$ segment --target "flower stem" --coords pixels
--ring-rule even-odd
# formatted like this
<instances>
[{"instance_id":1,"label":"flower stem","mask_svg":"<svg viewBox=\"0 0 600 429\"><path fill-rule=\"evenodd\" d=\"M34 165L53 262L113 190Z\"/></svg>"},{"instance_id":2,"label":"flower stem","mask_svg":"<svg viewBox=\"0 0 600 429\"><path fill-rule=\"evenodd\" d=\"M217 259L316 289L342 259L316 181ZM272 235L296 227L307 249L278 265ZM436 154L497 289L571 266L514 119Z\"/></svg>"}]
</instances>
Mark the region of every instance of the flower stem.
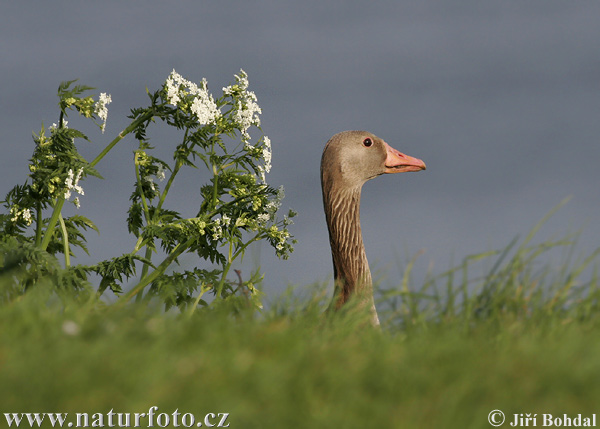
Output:
<instances>
[{"instance_id":1,"label":"flower stem","mask_svg":"<svg viewBox=\"0 0 600 429\"><path fill-rule=\"evenodd\" d=\"M222 273L221 279L217 288L216 295L217 299L222 297L222 290L224 286L228 272L231 267L232 263L228 262L225 266Z\"/></svg>"},{"instance_id":2,"label":"flower stem","mask_svg":"<svg viewBox=\"0 0 600 429\"><path fill-rule=\"evenodd\" d=\"M213 164L214 183L213 190L213 196L212 207L214 210L217 206L218 196L218 172L216 167L217 166Z\"/></svg>"},{"instance_id":3,"label":"flower stem","mask_svg":"<svg viewBox=\"0 0 600 429\"><path fill-rule=\"evenodd\" d=\"M54 233L54 229L59 218L61 214L61 211L65 201L64 196L58 197L58 199L54 207L54 210L50 219L44 235L40 247L42 250L46 250L52 237Z\"/></svg>"},{"instance_id":4,"label":"flower stem","mask_svg":"<svg viewBox=\"0 0 600 429\"><path fill-rule=\"evenodd\" d=\"M150 224L150 217L148 205L143 190L137 157L138 157L138 152L136 152L135 169L136 178L138 190L142 203L144 214L146 220L146 224ZM144 264L142 268L141 276L140 281L144 279L147 275L149 267L148 264ZM143 293L143 288L139 290L136 296L136 302L142 301ZM150 259L152 255L150 254L152 253L151 249L148 245L146 248L145 257L146 259Z\"/></svg>"},{"instance_id":5,"label":"flower stem","mask_svg":"<svg viewBox=\"0 0 600 429\"><path fill-rule=\"evenodd\" d=\"M148 263L144 263L142 269L141 277L140 278L140 282L144 280L148 273L149 267ZM152 255L152 250L150 246L146 246L146 249L144 257L149 261ZM138 292L136 295L136 302L140 302L142 300L144 287L142 287Z\"/></svg>"},{"instance_id":6,"label":"flower stem","mask_svg":"<svg viewBox=\"0 0 600 429\"><path fill-rule=\"evenodd\" d=\"M141 115L122 131L119 134L112 142L108 144L104 150L89 164L92 167L96 165L112 148L128 134L136 129L140 125L144 122L150 120L154 115L154 110L148 110L145 114Z\"/></svg>"},{"instance_id":7,"label":"flower stem","mask_svg":"<svg viewBox=\"0 0 600 429\"><path fill-rule=\"evenodd\" d=\"M43 220L42 215L42 210L41 203L39 200L36 205L36 227L35 244L36 246L40 246L41 241L42 237L42 224Z\"/></svg>"},{"instance_id":8,"label":"flower stem","mask_svg":"<svg viewBox=\"0 0 600 429\"><path fill-rule=\"evenodd\" d=\"M66 228L66 225L62 216L63 215L59 213L59 221L63 238L63 246L65 258L65 266L66 268L70 267L70 250L68 236L68 232Z\"/></svg>"},{"instance_id":9,"label":"flower stem","mask_svg":"<svg viewBox=\"0 0 600 429\"><path fill-rule=\"evenodd\" d=\"M180 160L176 160L175 166L167 182L157 205L156 214L157 216L159 212L164 202L167 194L173 182L176 175L179 171L182 165L182 163Z\"/></svg>"},{"instance_id":10,"label":"flower stem","mask_svg":"<svg viewBox=\"0 0 600 429\"><path fill-rule=\"evenodd\" d=\"M148 205L143 190L142 182L141 181L141 177L139 173L139 167L136 161L135 166L135 170L137 185L140 196L141 199L144 212L145 220L146 218L146 223L150 223L150 217ZM137 158L137 154L136 152L136 156Z\"/></svg>"},{"instance_id":11,"label":"flower stem","mask_svg":"<svg viewBox=\"0 0 600 429\"><path fill-rule=\"evenodd\" d=\"M240 255L244 253L245 249L252 243L262 238L262 234L259 233L242 246L232 255L232 244L230 241L230 245L228 262L224 268L221 279L217 287L216 292L216 296L220 298L222 293L223 288L225 283L227 274L233 263Z\"/></svg>"},{"instance_id":12,"label":"flower stem","mask_svg":"<svg viewBox=\"0 0 600 429\"><path fill-rule=\"evenodd\" d=\"M169 255L165 259L151 274L140 280L140 282L131 290L120 298L118 302L125 303L129 301L133 296L137 294L153 281L165 272L166 270L176 258L189 248L196 239L194 236L184 243L177 245Z\"/></svg>"},{"instance_id":13,"label":"flower stem","mask_svg":"<svg viewBox=\"0 0 600 429\"><path fill-rule=\"evenodd\" d=\"M195 311L201 299L205 292L209 290L211 288L205 287L205 285L201 286L200 292L196 298L191 308L188 313L188 317L191 317Z\"/></svg>"}]
</instances>

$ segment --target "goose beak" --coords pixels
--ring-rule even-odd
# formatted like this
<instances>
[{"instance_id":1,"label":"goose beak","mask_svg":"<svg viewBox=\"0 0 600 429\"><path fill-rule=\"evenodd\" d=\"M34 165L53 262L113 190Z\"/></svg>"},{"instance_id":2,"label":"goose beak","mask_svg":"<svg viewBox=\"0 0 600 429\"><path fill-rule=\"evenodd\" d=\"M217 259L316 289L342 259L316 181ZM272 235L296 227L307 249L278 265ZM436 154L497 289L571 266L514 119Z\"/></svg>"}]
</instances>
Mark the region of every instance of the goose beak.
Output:
<instances>
[{"instance_id":1,"label":"goose beak","mask_svg":"<svg viewBox=\"0 0 600 429\"><path fill-rule=\"evenodd\" d=\"M385 165L385 173L389 173L410 172L423 170L427 169L425 163L421 160L401 153L384 142L387 154Z\"/></svg>"}]
</instances>

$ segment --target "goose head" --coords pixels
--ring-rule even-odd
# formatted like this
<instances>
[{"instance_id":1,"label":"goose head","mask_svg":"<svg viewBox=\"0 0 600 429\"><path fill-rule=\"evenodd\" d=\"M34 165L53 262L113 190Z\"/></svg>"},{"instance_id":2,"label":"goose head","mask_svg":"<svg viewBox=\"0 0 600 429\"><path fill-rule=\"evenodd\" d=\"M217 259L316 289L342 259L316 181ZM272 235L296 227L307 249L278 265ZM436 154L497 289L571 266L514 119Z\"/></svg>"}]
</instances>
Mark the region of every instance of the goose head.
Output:
<instances>
[{"instance_id":1,"label":"goose head","mask_svg":"<svg viewBox=\"0 0 600 429\"><path fill-rule=\"evenodd\" d=\"M330 139L325 148L322 156L321 171L323 183L333 181L339 186L345 188L360 187L367 181L380 175L425 170L426 166L422 160L404 154L393 148L382 139L367 131L345 131L335 135Z\"/></svg>"}]
</instances>

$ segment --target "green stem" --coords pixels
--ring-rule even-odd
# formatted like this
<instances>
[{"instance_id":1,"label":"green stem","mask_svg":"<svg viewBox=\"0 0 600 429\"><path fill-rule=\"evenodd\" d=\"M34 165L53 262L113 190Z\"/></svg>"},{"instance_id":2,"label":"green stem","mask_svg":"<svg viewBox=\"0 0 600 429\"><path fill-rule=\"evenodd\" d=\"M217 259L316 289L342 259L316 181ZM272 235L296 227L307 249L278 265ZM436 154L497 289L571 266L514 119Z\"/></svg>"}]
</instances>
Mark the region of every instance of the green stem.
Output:
<instances>
[{"instance_id":1,"label":"green stem","mask_svg":"<svg viewBox=\"0 0 600 429\"><path fill-rule=\"evenodd\" d=\"M66 225L62 216L62 214L59 214L59 220L61 228L61 230L63 238L63 246L65 258L65 267L70 267L70 252L68 236L68 232L66 228Z\"/></svg>"},{"instance_id":2,"label":"green stem","mask_svg":"<svg viewBox=\"0 0 600 429\"><path fill-rule=\"evenodd\" d=\"M233 244L230 237L229 243L228 256L228 261L223 271L221 279L217 288L217 294L216 296L220 298L221 296L223 287L226 280L226 277L230 268L231 268L234 258L232 257L233 245Z\"/></svg>"},{"instance_id":3,"label":"green stem","mask_svg":"<svg viewBox=\"0 0 600 429\"><path fill-rule=\"evenodd\" d=\"M140 125L144 122L150 120L154 114L154 110L149 110L144 114L139 117L135 120L127 127L122 131L119 134L94 160L90 162L89 166L93 167L120 141L128 134L136 129Z\"/></svg>"},{"instance_id":4,"label":"green stem","mask_svg":"<svg viewBox=\"0 0 600 429\"><path fill-rule=\"evenodd\" d=\"M137 128L139 125L153 117L154 112L150 110L136 119L127 127L89 164L92 167L96 165L112 148L128 134ZM46 250L54 233L54 229L58 220L65 201L64 197L59 197L57 201L40 245L41 250ZM61 111L60 121L62 127L63 114Z\"/></svg>"},{"instance_id":5,"label":"green stem","mask_svg":"<svg viewBox=\"0 0 600 429\"><path fill-rule=\"evenodd\" d=\"M147 202L145 196L143 192L143 187L141 181L141 177L139 173L139 165L137 164L137 160L136 158L135 166L135 170L137 185L140 196L142 203L144 214L146 221L147 225L150 221L150 216ZM137 159L137 155L136 153L136 157Z\"/></svg>"},{"instance_id":6,"label":"green stem","mask_svg":"<svg viewBox=\"0 0 600 429\"><path fill-rule=\"evenodd\" d=\"M237 259L245 250L250 244L262 238L262 234L257 234L250 240L242 246L238 250L232 257L231 254L231 248L230 246L229 258L228 262L223 271L221 279L217 287L216 296L220 298L222 293L222 289L223 289L227 274L232 265L233 261Z\"/></svg>"},{"instance_id":7,"label":"green stem","mask_svg":"<svg viewBox=\"0 0 600 429\"><path fill-rule=\"evenodd\" d=\"M263 238L261 233L259 233L241 247L238 250L233 256L233 260L237 259L245 250L250 244Z\"/></svg>"},{"instance_id":8,"label":"green stem","mask_svg":"<svg viewBox=\"0 0 600 429\"><path fill-rule=\"evenodd\" d=\"M36 227L35 244L36 246L40 246L42 237L42 224L43 220L42 215L42 210L41 203L39 200L36 205Z\"/></svg>"},{"instance_id":9,"label":"green stem","mask_svg":"<svg viewBox=\"0 0 600 429\"><path fill-rule=\"evenodd\" d=\"M165 259L151 274L140 280L140 282L129 292L121 297L118 302L125 304L127 302L135 295L157 278L164 273L174 260L190 247L196 239L195 237L191 238L183 244L177 245L169 255Z\"/></svg>"},{"instance_id":10,"label":"green stem","mask_svg":"<svg viewBox=\"0 0 600 429\"><path fill-rule=\"evenodd\" d=\"M138 154L136 151L135 170L137 185L138 189L142 203L144 214L146 220L146 224L150 224L150 215L148 205L145 196L143 192L143 187L141 181L141 177L139 171L139 166L137 160ZM147 275L149 268L148 264L143 264L140 280L143 280ZM143 287L137 294L136 298L136 302L142 301L143 293ZM152 251L148 245L146 248L145 257L146 259L150 259Z\"/></svg>"},{"instance_id":11,"label":"green stem","mask_svg":"<svg viewBox=\"0 0 600 429\"><path fill-rule=\"evenodd\" d=\"M178 160L175 165L173 172L171 174L163 192L160 197L155 212L154 217L158 216L163 203L175 177L181 167L182 163ZM150 222L150 216L148 208L142 189L138 166L136 162L135 169L140 195L141 195L147 224ZM144 279L147 275L149 268L148 264L143 264L140 281ZM140 302L143 297L143 286L136 295L136 302ZM150 259L152 254L152 249L148 246L145 253L145 259ZM187 129L186 134L187 136Z\"/></svg>"},{"instance_id":12,"label":"green stem","mask_svg":"<svg viewBox=\"0 0 600 429\"><path fill-rule=\"evenodd\" d=\"M54 207L54 210L50 219L40 246L41 250L46 250L52 237L54 233L54 229L59 218L61 213L61 211L65 201L64 196L58 197L58 199Z\"/></svg>"},{"instance_id":13,"label":"green stem","mask_svg":"<svg viewBox=\"0 0 600 429\"><path fill-rule=\"evenodd\" d=\"M217 170L216 165L213 164L214 181L213 192L213 196L212 207L214 210L217 206L218 196L218 174Z\"/></svg>"},{"instance_id":14,"label":"green stem","mask_svg":"<svg viewBox=\"0 0 600 429\"><path fill-rule=\"evenodd\" d=\"M221 279L217 288L216 296L217 298L221 298L222 292L227 275L230 268L232 264L231 262L228 262L223 270Z\"/></svg>"},{"instance_id":15,"label":"green stem","mask_svg":"<svg viewBox=\"0 0 600 429\"><path fill-rule=\"evenodd\" d=\"M139 236L132 252L130 253L135 254L145 245L143 244L147 242L143 240L142 236Z\"/></svg>"},{"instance_id":16,"label":"green stem","mask_svg":"<svg viewBox=\"0 0 600 429\"><path fill-rule=\"evenodd\" d=\"M191 316L194 312L198 305L201 298L205 293L205 292L209 290L211 288L206 288L203 286L201 286L201 288L200 292L196 298L191 308L188 313L188 316Z\"/></svg>"},{"instance_id":17,"label":"green stem","mask_svg":"<svg viewBox=\"0 0 600 429\"><path fill-rule=\"evenodd\" d=\"M177 160L174 168L161 195L160 199L157 205L157 213L159 212L166 198L166 196L173 182L176 175L180 169L182 165L181 161Z\"/></svg>"},{"instance_id":18,"label":"green stem","mask_svg":"<svg viewBox=\"0 0 600 429\"><path fill-rule=\"evenodd\" d=\"M148 264L144 263L142 269L140 280L141 281L147 276L149 268ZM152 250L150 246L146 246L146 249L144 257L149 261L152 255ZM144 287L142 287L136 295L136 299L135 300L136 302L140 302L142 300Z\"/></svg>"}]
</instances>

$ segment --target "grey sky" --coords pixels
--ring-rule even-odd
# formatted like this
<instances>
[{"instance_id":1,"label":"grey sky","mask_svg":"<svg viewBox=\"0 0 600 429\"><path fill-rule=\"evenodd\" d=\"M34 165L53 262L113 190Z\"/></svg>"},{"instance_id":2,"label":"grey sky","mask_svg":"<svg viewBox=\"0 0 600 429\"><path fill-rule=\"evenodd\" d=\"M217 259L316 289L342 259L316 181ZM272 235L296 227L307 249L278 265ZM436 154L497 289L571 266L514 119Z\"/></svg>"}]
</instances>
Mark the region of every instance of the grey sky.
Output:
<instances>
[{"instance_id":1,"label":"grey sky","mask_svg":"<svg viewBox=\"0 0 600 429\"><path fill-rule=\"evenodd\" d=\"M361 213L364 238L371 266L387 274L386 286L396 282L398 263L425 248L416 269L421 275L432 260L438 273L467 254L504 247L514 236L526 233L548 210L570 194L573 198L541 231L540 240L584 228L579 250L586 253L600 245L600 204L598 199L600 148L600 2L529 1L393 2L310 2L73 2L3 3L0 32L2 63L0 195L26 179L26 162L34 148L30 132L57 121L56 89L61 80L75 79L113 95L105 136L88 127L93 144L81 146L89 160L126 125L128 109L146 104L145 87L155 91L173 68L190 80L208 79L209 89L217 93L243 67L263 109L263 129L273 142L273 169L267 181L286 188L285 206L300 212L292 229L299 242L289 261L279 261L265 245L261 257L267 292L279 292L289 283L306 284L331 278L331 262L320 192L319 165L323 145L332 134L347 129L366 129L385 139L393 147L428 163L426 172L381 177L365 184ZM87 179L81 212L96 222L102 231L99 237L90 236L90 250L95 260L128 251L134 240L126 236L125 213L133 181L132 154L136 142L129 138L97 167L107 180ZM192 176L173 196L172 205L193 215L199 202L194 200L200 185ZM165 156L171 156L167 136L158 126L153 142ZM82 123L73 116L74 127Z\"/></svg>"}]
</instances>

